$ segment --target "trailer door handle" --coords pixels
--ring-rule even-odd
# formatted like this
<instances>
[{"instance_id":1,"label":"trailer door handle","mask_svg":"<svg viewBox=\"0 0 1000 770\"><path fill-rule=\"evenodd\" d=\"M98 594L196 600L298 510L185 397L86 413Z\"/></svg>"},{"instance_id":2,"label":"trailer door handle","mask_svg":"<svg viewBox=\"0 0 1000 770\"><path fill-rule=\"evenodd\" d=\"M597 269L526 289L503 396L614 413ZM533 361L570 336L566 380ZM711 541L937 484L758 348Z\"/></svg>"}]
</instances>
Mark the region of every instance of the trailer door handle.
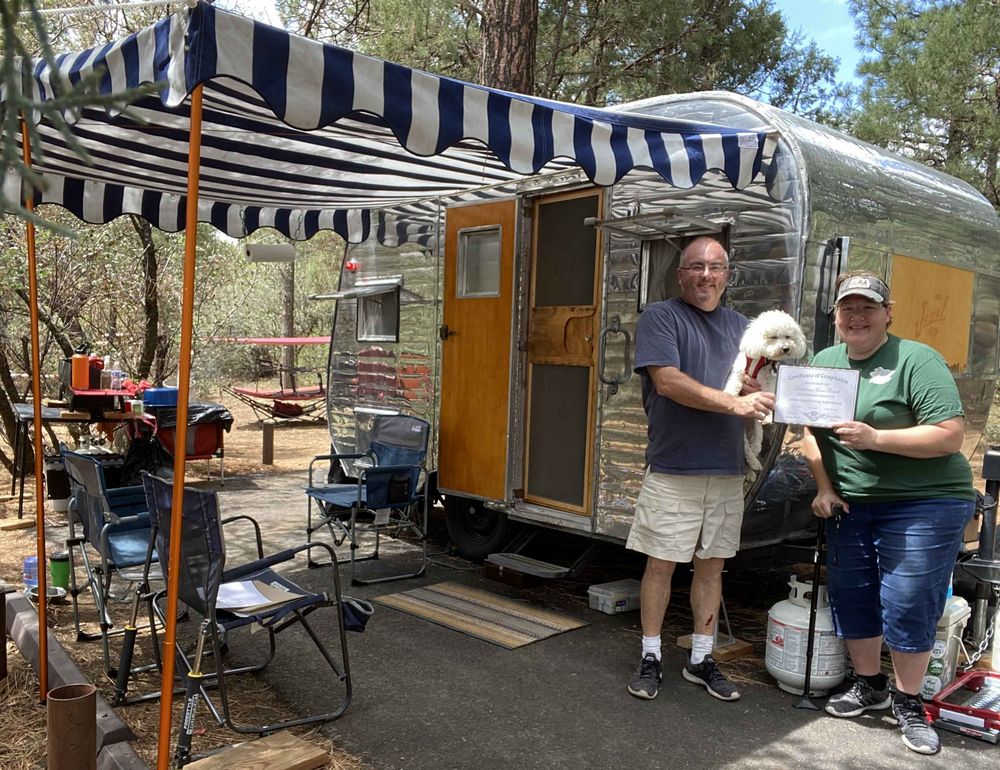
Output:
<instances>
[{"instance_id":1,"label":"trailer door handle","mask_svg":"<svg viewBox=\"0 0 1000 770\"><path fill-rule=\"evenodd\" d=\"M628 381L633 373L629 364L631 357L631 336L629 332L621 327L620 318L617 314L610 318L607 326L601 330L599 338L599 365L597 374L600 381L608 386L608 396L613 395L617 392L620 385ZM607 377L604 372L606 360L607 339L610 334L620 334L624 336L625 347L624 354L624 371L619 377Z\"/></svg>"},{"instance_id":2,"label":"trailer door handle","mask_svg":"<svg viewBox=\"0 0 1000 770\"><path fill-rule=\"evenodd\" d=\"M442 341L446 341L450 336L454 336L457 332L450 330L447 324L444 324L439 327L439 336Z\"/></svg>"}]
</instances>

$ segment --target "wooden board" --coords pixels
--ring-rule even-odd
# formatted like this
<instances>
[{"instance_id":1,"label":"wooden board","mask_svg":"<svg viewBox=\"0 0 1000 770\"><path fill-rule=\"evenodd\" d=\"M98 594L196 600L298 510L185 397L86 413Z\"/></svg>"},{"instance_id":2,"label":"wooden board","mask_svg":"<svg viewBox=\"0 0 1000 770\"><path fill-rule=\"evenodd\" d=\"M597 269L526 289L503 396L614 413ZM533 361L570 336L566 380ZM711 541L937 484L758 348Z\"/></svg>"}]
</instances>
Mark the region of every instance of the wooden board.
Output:
<instances>
[{"instance_id":1,"label":"wooden board","mask_svg":"<svg viewBox=\"0 0 1000 770\"><path fill-rule=\"evenodd\" d=\"M927 344L939 351L953 371L964 372L968 365L969 343L972 320L972 308L975 274L971 271L925 260L920 260L895 254L892 261L891 287L892 297L896 302L892 311L893 324L889 331L901 337L913 339Z\"/></svg>"},{"instance_id":2,"label":"wooden board","mask_svg":"<svg viewBox=\"0 0 1000 770\"><path fill-rule=\"evenodd\" d=\"M753 651L752 644L743 640L736 638L734 641L725 643L715 647L712 654L716 661L723 662L744 657L751 655ZM685 635L677 638L676 645L684 649L691 649L691 635Z\"/></svg>"},{"instance_id":3,"label":"wooden board","mask_svg":"<svg viewBox=\"0 0 1000 770\"><path fill-rule=\"evenodd\" d=\"M264 738L248 742L224 752L191 763L185 766L191 770L314 770L328 766L329 756L327 751L289 733L281 732Z\"/></svg>"},{"instance_id":4,"label":"wooden board","mask_svg":"<svg viewBox=\"0 0 1000 770\"><path fill-rule=\"evenodd\" d=\"M60 413L60 418L65 419L87 419L92 416L90 412L75 410L77 411L67 410L63 409Z\"/></svg>"},{"instance_id":5,"label":"wooden board","mask_svg":"<svg viewBox=\"0 0 1000 770\"><path fill-rule=\"evenodd\" d=\"M0 531L10 531L30 528L35 526L35 520L34 516L26 516L25 518L0 521Z\"/></svg>"}]
</instances>

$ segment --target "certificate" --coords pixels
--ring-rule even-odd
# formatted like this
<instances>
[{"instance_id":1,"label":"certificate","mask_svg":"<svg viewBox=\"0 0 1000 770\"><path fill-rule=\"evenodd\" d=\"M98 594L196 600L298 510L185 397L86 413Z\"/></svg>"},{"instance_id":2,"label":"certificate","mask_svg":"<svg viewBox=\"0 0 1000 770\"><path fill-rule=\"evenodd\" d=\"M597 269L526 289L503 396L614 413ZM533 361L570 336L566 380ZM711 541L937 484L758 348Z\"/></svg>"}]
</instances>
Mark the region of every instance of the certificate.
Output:
<instances>
[{"instance_id":1,"label":"certificate","mask_svg":"<svg viewBox=\"0 0 1000 770\"><path fill-rule=\"evenodd\" d=\"M860 379L860 370L809 366L780 365L777 370L774 422L819 427L829 427L836 424L854 420Z\"/></svg>"}]
</instances>

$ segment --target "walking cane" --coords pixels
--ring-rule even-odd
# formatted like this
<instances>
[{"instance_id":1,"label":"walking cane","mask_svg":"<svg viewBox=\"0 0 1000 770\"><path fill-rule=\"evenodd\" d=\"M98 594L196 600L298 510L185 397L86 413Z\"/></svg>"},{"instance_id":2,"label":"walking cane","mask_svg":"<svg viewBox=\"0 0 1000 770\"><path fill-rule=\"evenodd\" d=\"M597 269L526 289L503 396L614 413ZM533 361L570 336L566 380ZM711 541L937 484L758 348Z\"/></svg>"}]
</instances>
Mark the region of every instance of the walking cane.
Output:
<instances>
[{"instance_id":1,"label":"walking cane","mask_svg":"<svg viewBox=\"0 0 1000 770\"><path fill-rule=\"evenodd\" d=\"M817 530L816 545L814 553L814 564L810 602L810 611L808 629L808 637L806 655L806 666L802 698L795 706L800 709L819 710L819 707L810 699L810 692L813 656L814 652L814 637L816 626L820 576L825 529L825 518L817 518Z\"/></svg>"}]
</instances>

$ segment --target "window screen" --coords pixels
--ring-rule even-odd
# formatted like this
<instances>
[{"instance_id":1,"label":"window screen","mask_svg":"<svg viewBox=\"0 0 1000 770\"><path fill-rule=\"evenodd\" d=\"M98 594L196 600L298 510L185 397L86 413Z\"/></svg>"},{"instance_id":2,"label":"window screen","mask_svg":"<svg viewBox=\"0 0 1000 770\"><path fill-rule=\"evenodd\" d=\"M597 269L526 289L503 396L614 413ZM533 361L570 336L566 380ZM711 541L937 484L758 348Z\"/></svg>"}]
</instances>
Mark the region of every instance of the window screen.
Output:
<instances>
[{"instance_id":1,"label":"window screen","mask_svg":"<svg viewBox=\"0 0 1000 770\"><path fill-rule=\"evenodd\" d=\"M500 296L501 248L501 229L498 225L490 227L462 230L459 234L457 289L456 293L457 297L473 297Z\"/></svg>"},{"instance_id":2,"label":"window screen","mask_svg":"<svg viewBox=\"0 0 1000 770\"><path fill-rule=\"evenodd\" d=\"M389 291L358 297L357 314L357 341L385 341L398 342L399 336L399 305L400 295L399 288L396 287Z\"/></svg>"}]
</instances>

